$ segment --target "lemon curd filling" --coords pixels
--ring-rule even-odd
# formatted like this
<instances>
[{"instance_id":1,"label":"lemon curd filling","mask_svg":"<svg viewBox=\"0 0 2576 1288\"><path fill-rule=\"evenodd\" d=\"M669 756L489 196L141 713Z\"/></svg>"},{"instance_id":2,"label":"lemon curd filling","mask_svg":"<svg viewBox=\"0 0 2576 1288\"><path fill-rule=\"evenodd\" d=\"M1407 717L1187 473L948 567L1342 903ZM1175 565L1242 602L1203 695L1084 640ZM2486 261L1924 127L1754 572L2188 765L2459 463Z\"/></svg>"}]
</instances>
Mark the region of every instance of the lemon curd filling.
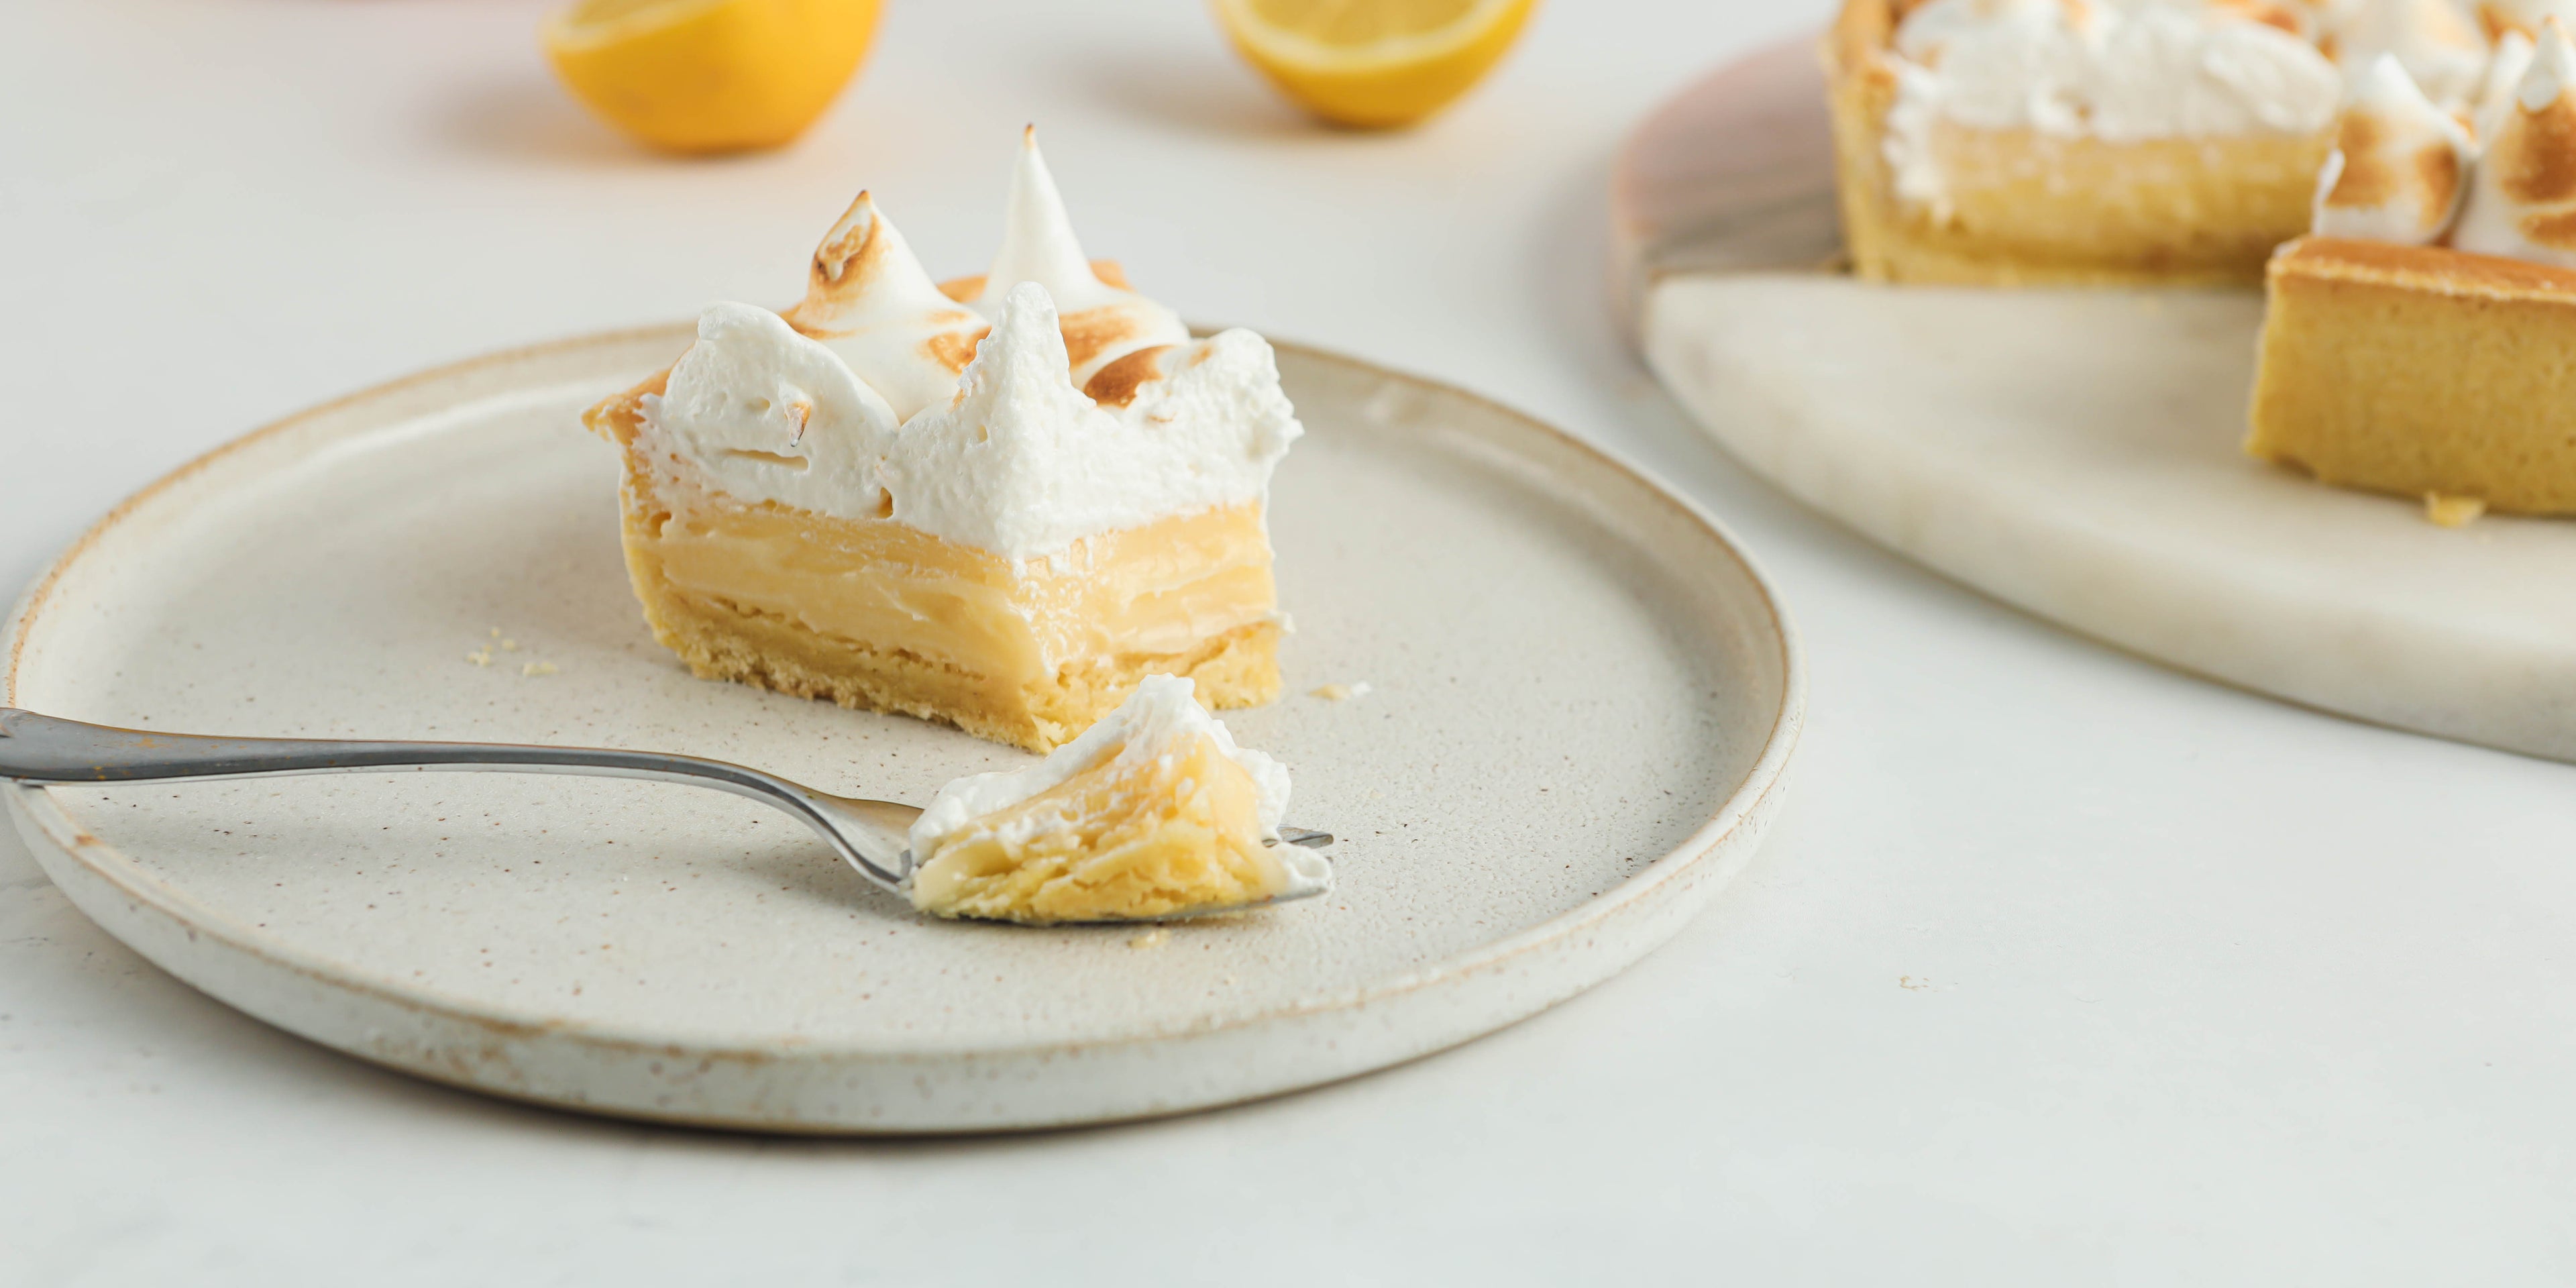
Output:
<instances>
[{"instance_id":1,"label":"lemon curd filling","mask_svg":"<svg viewBox=\"0 0 2576 1288\"><path fill-rule=\"evenodd\" d=\"M915 906L936 915L1033 923L1134 919L1260 903L1289 889L1292 859L1274 844L1289 790L1285 768L1261 752L1241 748L1195 699L1192 680L1154 675L1082 737L1029 769L968 777L945 787L911 831Z\"/></svg>"},{"instance_id":2,"label":"lemon curd filling","mask_svg":"<svg viewBox=\"0 0 2576 1288\"><path fill-rule=\"evenodd\" d=\"M1220 508L1082 539L1056 556L1023 565L886 520L844 520L677 489L679 498L648 492L629 512L625 542L633 584L657 636L703 678L736 680L851 706L943 719L991 739L1043 752L1080 734L1152 672L1192 676L1211 705L1224 708L1262 704L1278 696L1276 601L1269 548L1258 503Z\"/></svg>"}]
</instances>

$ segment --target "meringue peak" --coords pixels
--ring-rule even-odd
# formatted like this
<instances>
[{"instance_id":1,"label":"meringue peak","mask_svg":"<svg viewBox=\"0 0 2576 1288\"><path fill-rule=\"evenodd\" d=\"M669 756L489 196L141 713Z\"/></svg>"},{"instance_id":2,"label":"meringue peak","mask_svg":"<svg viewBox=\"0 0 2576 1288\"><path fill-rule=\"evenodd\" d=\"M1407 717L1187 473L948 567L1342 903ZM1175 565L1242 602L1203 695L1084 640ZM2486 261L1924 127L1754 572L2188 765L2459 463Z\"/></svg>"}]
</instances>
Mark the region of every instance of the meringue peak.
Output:
<instances>
[{"instance_id":1,"label":"meringue peak","mask_svg":"<svg viewBox=\"0 0 2576 1288\"><path fill-rule=\"evenodd\" d=\"M993 318L1006 297L1020 285L1034 283L1044 287L1060 315L1073 385L1081 389L1104 368L1141 349L1189 342L1190 331L1171 310L1127 288L1123 280L1111 281L1088 259L1073 232L1060 194L1038 146L1033 125L1025 132L1013 180L1002 246L984 279L957 285L965 305Z\"/></svg>"},{"instance_id":2,"label":"meringue peak","mask_svg":"<svg viewBox=\"0 0 2576 1288\"><path fill-rule=\"evenodd\" d=\"M2511 99L2497 107L2494 128L2453 243L2460 250L2562 266L2576 266L2576 49L2554 17L2542 21L2530 61Z\"/></svg>"},{"instance_id":3,"label":"meringue peak","mask_svg":"<svg viewBox=\"0 0 2576 1288\"><path fill-rule=\"evenodd\" d=\"M2457 213L2473 157L2468 132L2455 118L2434 105L2394 54L2382 53L2363 72L2337 125L2335 147L2321 173L2312 226L2317 234L2416 245L2438 242Z\"/></svg>"},{"instance_id":4,"label":"meringue peak","mask_svg":"<svg viewBox=\"0 0 2576 1288\"><path fill-rule=\"evenodd\" d=\"M2411 110L2419 106L2430 109L2431 103L2399 58L2392 53L2380 53L2370 64L2359 79L2354 96L2354 104L2380 110Z\"/></svg>"},{"instance_id":5,"label":"meringue peak","mask_svg":"<svg viewBox=\"0 0 2576 1288\"><path fill-rule=\"evenodd\" d=\"M884 217L869 192L863 189L817 247L809 273L809 300L819 296L855 294L873 279L899 285L912 278L927 284L929 277L900 235Z\"/></svg>"},{"instance_id":6,"label":"meringue peak","mask_svg":"<svg viewBox=\"0 0 2576 1288\"><path fill-rule=\"evenodd\" d=\"M1106 286L1093 271L1073 231L1063 200L1038 146L1034 126L1027 127L1011 184L1003 240L985 280L984 300L1000 298L1022 282L1036 282L1047 287L1051 297L1069 301Z\"/></svg>"},{"instance_id":7,"label":"meringue peak","mask_svg":"<svg viewBox=\"0 0 2576 1288\"><path fill-rule=\"evenodd\" d=\"M2476 96L2476 135L2482 144L2492 141L2500 132L2506 116L2517 107L2520 86L2534 58L2534 46L2530 37L2519 31L2507 31L2496 41L2489 58L2485 75Z\"/></svg>"},{"instance_id":8,"label":"meringue peak","mask_svg":"<svg viewBox=\"0 0 2576 1288\"><path fill-rule=\"evenodd\" d=\"M783 316L797 331L830 347L903 418L952 395L958 373L966 365L987 325L981 317L944 296L898 231L863 190L825 238L812 258L806 296Z\"/></svg>"},{"instance_id":9,"label":"meringue peak","mask_svg":"<svg viewBox=\"0 0 2576 1288\"><path fill-rule=\"evenodd\" d=\"M943 294L895 226L882 213L864 190L816 249L810 268L806 297L790 311L789 321L818 339L851 332L873 323L900 318L937 317L944 321L968 320L971 316Z\"/></svg>"},{"instance_id":10,"label":"meringue peak","mask_svg":"<svg viewBox=\"0 0 2576 1288\"><path fill-rule=\"evenodd\" d=\"M2455 0L2346 0L2321 11L2326 20L2315 35L2331 42L2337 61L2353 72L2357 85L2380 54L2394 54L2429 99L2446 108L2464 106L2475 98L2490 64L2488 39Z\"/></svg>"},{"instance_id":11,"label":"meringue peak","mask_svg":"<svg viewBox=\"0 0 2576 1288\"><path fill-rule=\"evenodd\" d=\"M2516 89L2516 99L2524 113L2535 114L2543 112L2567 93L2571 84L2576 84L2576 47L2571 47L2566 30L2554 15L2543 19L2536 37L2530 62Z\"/></svg>"},{"instance_id":12,"label":"meringue peak","mask_svg":"<svg viewBox=\"0 0 2576 1288\"><path fill-rule=\"evenodd\" d=\"M1027 390L1076 396L1068 375L1069 361L1056 307L1046 288L1036 282L1021 282L1006 294L990 334L960 378L960 407L1007 390Z\"/></svg>"}]
</instances>

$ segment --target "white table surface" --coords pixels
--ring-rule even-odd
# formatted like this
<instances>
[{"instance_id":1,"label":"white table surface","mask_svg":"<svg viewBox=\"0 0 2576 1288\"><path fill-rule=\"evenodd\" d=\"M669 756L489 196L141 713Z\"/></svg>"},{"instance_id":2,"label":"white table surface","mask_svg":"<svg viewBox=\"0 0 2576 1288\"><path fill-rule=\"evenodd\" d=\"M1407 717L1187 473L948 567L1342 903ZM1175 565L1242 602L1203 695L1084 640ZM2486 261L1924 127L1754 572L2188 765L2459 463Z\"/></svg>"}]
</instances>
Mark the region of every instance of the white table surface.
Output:
<instances>
[{"instance_id":1,"label":"white table surface","mask_svg":"<svg viewBox=\"0 0 2576 1288\"><path fill-rule=\"evenodd\" d=\"M162 976L74 912L12 839L0 839L0 1283L136 1283L954 1282L1535 1283L1706 1280L1764 1283L2566 1282L2576 1262L2576 769L2356 725L2198 682L2068 636L1891 558L1756 484L1689 428L1613 338L1602 294L1604 177L1619 134L1657 99L1729 53L1821 21L1824 0L1553 0L1504 70L1459 111L1407 137L1348 137L1308 128L1235 62L1192 0L895 0L869 68L819 131L785 155L700 165L647 160L595 126L557 92L533 50L527 0L14 0L0 36L0 578L17 586L117 498L204 449L286 412L419 367L526 341L685 315L712 298L791 299L806 249L859 185L873 187L936 271L977 271L995 238L1014 128L1037 119L1087 245L1190 314L1345 349L1476 388L1632 454L1732 523L1785 589L1813 662L1813 709L1791 810L1742 881L1676 941L1594 994L1470 1047L1355 1082L1239 1109L1143 1126L950 1143L791 1142L648 1128L501 1104L382 1072L261 1026Z\"/></svg>"}]
</instances>

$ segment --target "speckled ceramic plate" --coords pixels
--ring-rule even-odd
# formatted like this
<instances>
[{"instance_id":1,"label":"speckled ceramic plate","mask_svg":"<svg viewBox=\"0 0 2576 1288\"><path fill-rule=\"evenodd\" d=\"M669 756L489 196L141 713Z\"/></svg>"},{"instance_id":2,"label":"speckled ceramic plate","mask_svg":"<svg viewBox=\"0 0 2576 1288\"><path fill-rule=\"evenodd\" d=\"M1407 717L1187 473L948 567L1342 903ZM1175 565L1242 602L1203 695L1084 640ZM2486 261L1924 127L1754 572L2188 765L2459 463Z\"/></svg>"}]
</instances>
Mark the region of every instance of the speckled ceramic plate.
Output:
<instances>
[{"instance_id":1,"label":"speckled ceramic plate","mask_svg":"<svg viewBox=\"0 0 2576 1288\"><path fill-rule=\"evenodd\" d=\"M1463 393L1314 351L1282 348L1286 382L1310 431L1278 475L1272 510L1283 597L1298 626L1283 653L1291 697L1228 723L1294 769L1296 821L1342 835L1333 897L1144 938L1132 930L934 923L860 882L794 822L732 797L668 786L548 777L385 775L90 790L0 788L39 861L88 915L157 964L234 1007L359 1057L480 1090L607 1114L815 1133L974 1130L1106 1121L1221 1104L1342 1078L1457 1044L1561 1001L1635 960L1708 900L1743 863L1770 817L1802 718L1800 666L1783 617L1758 575L1708 518L1560 432ZM507 354L420 376L293 418L194 463L108 516L23 601L8 633L8 704L90 721L177 731L611 744L732 758L844 793L920 801L951 776L1024 761L1024 754L940 728L693 679L651 641L629 596L616 537L613 457L576 424L579 407L669 361L688 334L670 327ZM1308 691L1366 682L1368 693L1333 702Z\"/></svg>"},{"instance_id":2,"label":"speckled ceramic plate","mask_svg":"<svg viewBox=\"0 0 2576 1288\"><path fill-rule=\"evenodd\" d=\"M1933 568L2072 629L2203 675L2366 721L2576 762L2576 597L2564 589L2576 556L2576 522L2490 516L2461 531L2434 526L2418 501L2330 489L2242 452L2264 300L2257 289L1983 290L1866 284L1843 271L1824 80L1812 40L1797 40L1728 65L1674 97L1632 133L1613 179L1614 279L1642 353L1678 401L1742 462L1808 503Z\"/></svg>"}]
</instances>

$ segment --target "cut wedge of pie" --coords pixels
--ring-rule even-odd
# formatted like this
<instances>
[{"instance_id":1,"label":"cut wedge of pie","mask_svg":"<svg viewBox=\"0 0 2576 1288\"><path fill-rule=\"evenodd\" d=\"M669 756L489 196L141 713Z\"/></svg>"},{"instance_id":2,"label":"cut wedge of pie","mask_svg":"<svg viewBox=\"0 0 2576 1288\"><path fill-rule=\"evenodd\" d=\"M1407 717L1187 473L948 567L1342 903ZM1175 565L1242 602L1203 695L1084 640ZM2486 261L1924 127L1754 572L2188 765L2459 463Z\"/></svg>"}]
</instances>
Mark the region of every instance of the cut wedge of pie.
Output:
<instances>
[{"instance_id":1,"label":"cut wedge of pie","mask_svg":"<svg viewBox=\"0 0 2576 1288\"><path fill-rule=\"evenodd\" d=\"M2345 115L2339 148L2320 190L2314 235L2286 245L2269 263L2267 306L2247 452L2307 472L2324 483L2427 500L2433 520L2453 527L2480 511L2576 515L2576 322L2576 51L2552 18L2528 59L2483 116L2490 132L2483 153L2476 152L2456 121L2420 94L2393 62L2380 64Z\"/></svg>"},{"instance_id":2,"label":"cut wedge of pie","mask_svg":"<svg viewBox=\"0 0 2576 1288\"><path fill-rule=\"evenodd\" d=\"M2492 511L2552 514L2576 513L2576 371L2564 359L2576 350L2576 270L2432 247L2310 237L2288 246L2272 263L2260 372L2247 450L2258 457L2303 469L2325 483L2406 496L2474 499Z\"/></svg>"},{"instance_id":3,"label":"cut wedge of pie","mask_svg":"<svg viewBox=\"0 0 2576 1288\"><path fill-rule=\"evenodd\" d=\"M938 287L864 192L814 255L806 298L786 313L722 303L701 316L695 343L670 370L591 409L585 421L624 450L624 545L633 586L655 635L698 675L951 723L986 738L1044 752L1077 736L1154 673L1190 676L1209 705L1239 708L1275 698L1280 630L1265 512L1270 473L1301 431L1265 341L1240 329L1196 341L1171 311L1129 290L1117 268L1084 259L1032 135L1023 144L1003 247L987 275Z\"/></svg>"},{"instance_id":4,"label":"cut wedge of pie","mask_svg":"<svg viewBox=\"0 0 2576 1288\"><path fill-rule=\"evenodd\" d=\"M1289 791L1288 771L1269 756L1238 747L1228 731L1194 700L1191 680L1151 675L1120 708L1036 767L962 779L944 788L911 830L915 906L936 915L1037 923L1134 919L1240 907L1331 882L1330 868L1320 857L1277 841Z\"/></svg>"}]
</instances>

